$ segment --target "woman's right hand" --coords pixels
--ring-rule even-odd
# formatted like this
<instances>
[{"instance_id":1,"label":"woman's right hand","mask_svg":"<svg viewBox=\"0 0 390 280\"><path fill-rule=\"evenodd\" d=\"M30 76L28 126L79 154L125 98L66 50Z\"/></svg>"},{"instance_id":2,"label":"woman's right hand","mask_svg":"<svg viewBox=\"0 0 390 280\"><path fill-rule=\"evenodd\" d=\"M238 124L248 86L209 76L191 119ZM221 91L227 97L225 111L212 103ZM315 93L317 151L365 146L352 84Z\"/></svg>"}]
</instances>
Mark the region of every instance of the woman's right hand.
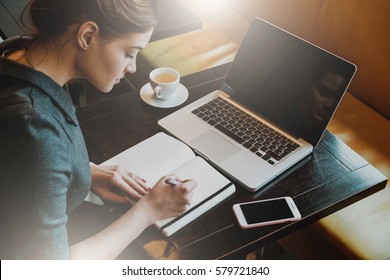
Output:
<instances>
[{"instance_id":1,"label":"woman's right hand","mask_svg":"<svg viewBox=\"0 0 390 280\"><path fill-rule=\"evenodd\" d=\"M192 196L192 192L196 187L198 183L194 180L186 180L182 181L175 176L170 176L161 178L145 197L140 200L142 201L150 213L150 222L154 223L160 220L168 218L177 216L185 211L189 207L191 200ZM170 185L164 182L168 178L173 178L177 180L183 182L175 186Z\"/></svg>"}]
</instances>

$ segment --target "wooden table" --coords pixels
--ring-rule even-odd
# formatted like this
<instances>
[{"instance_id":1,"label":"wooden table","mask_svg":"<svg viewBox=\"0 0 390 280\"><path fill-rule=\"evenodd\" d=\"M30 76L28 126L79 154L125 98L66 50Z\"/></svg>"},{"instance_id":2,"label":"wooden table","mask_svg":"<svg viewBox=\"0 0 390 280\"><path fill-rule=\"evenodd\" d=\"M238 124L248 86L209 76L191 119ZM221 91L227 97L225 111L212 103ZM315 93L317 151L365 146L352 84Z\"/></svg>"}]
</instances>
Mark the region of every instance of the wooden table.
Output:
<instances>
[{"instance_id":1,"label":"wooden table","mask_svg":"<svg viewBox=\"0 0 390 280\"><path fill-rule=\"evenodd\" d=\"M384 176L330 132L326 132L320 144L308 159L297 167L287 172L268 186L255 193L247 191L236 183L237 191L235 195L224 203L201 217L173 236L167 239L154 227L150 227L136 240L152 258L163 259L240 259L250 252L266 245L365 197L385 187L387 180ZM86 141L91 161L99 163L119 153L159 131L156 121L179 108L165 109L155 108L145 104L140 98L137 90L79 109L78 116ZM231 208L234 203L258 199L265 199L279 196L289 196L293 197L303 217L299 222L246 230L240 229L236 222ZM182 82L189 90L190 96L183 106L218 88L227 72L229 65L227 64L183 77ZM139 77L135 82L137 88L140 88L141 82Z\"/></svg>"},{"instance_id":2,"label":"wooden table","mask_svg":"<svg viewBox=\"0 0 390 280\"><path fill-rule=\"evenodd\" d=\"M160 39L199 29L202 27L202 23L199 17L194 14L179 2L176 0L163 1L165 0L156 0L156 13L158 21L158 24L153 34L151 41ZM23 9L28 2L28 0L0 0L0 35L3 39L22 34L26 31L20 20L20 15Z\"/></svg>"}]
</instances>

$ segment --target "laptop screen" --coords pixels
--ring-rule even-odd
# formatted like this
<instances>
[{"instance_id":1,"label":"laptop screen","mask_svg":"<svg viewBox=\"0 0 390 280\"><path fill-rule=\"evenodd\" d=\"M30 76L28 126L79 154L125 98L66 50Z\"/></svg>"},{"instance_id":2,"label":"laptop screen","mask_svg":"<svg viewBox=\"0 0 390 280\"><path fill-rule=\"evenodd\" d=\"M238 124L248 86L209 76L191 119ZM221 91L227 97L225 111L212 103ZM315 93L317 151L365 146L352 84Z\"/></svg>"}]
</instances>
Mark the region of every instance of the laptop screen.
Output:
<instances>
[{"instance_id":1,"label":"laptop screen","mask_svg":"<svg viewBox=\"0 0 390 280\"><path fill-rule=\"evenodd\" d=\"M242 44L221 87L221 89L242 105L295 136L304 139L315 147L320 140L325 130L356 70L354 65L324 50L274 26L256 17L252 23Z\"/></svg>"}]
</instances>

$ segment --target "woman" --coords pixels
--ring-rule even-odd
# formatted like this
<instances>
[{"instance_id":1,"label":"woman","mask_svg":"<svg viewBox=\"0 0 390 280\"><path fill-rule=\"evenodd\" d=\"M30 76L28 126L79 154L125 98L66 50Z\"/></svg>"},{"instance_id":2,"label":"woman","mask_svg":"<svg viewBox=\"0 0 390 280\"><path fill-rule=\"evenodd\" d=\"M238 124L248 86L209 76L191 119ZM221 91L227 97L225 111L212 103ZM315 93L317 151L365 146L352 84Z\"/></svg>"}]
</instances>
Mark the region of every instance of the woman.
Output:
<instances>
[{"instance_id":1,"label":"woman","mask_svg":"<svg viewBox=\"0 0 390 280\"><path fill-rule=\"evenodd\" d=\"M98 166L89 162L84 142L70 97L62 87L73 78L86 78L102 92L108 92L127 73L133 73L136 69L135 61L138 52L145 47L151 36L155 22L154 1L135 0L32 0L28 7L29 18L34 28L32 33L19 39L9 40L0 44L0 192L1 249L2 259L67 259L112 259L117 257L145 228L159 220L180 214L187 208L196 182L188 180L174 188L166 184L163 177L151 190L145 183L143 179L123 168ZM96 234L71 246L69 245L67 226L69 213L81 204L90 189L103 199L123 204L128 203L123 195L139 201L117 220Z\"/></svg>"}]
</instances>

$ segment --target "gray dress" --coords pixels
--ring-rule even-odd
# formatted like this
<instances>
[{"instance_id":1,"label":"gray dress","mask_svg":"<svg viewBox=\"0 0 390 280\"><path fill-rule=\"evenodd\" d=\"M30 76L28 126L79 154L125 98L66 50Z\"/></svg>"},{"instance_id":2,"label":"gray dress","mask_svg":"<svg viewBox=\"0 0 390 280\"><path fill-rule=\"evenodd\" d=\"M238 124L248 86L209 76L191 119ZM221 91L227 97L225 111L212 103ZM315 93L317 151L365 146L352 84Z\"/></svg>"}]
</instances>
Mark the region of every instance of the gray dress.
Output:
<instances>
[{"instance_id":1,"label":"gray dress","mask_svg":"<svg viewBox=\"0 0 390 280\"><path fill-rule=\"evenodd\" d=\"M46 75L33 69L11 61L4 57L0 57L0 224L0 258L5 259L65 259L69 257L69 249L67 229L68 213L82 203L89 190L91 182L91 177L87 152L71 98L66 91ZM0 54L10 47L8 41L0 44ZM16 40L11 45L16 45L21 43Z\"/></svg>"}]
</instances>

